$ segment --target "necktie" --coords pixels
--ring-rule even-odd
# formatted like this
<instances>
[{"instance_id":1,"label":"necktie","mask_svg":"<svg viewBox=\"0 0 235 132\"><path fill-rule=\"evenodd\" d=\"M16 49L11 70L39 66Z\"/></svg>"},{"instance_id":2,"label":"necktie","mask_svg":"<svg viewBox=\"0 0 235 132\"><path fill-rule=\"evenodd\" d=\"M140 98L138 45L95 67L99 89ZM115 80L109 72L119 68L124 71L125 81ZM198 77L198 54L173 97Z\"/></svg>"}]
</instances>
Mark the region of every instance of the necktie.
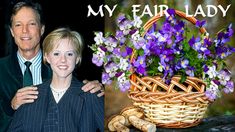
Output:
<instances>
[{"instance_id":1,"label":"necktie","mask_svg":"<svg viewBox=\"0 0 235 132\"><path fill-rule=\"evenodd\" d=\"M26 69L24 73L23 80L23 84L24 88L25 86L29 86L33 85L33 81L31 72L29 68L32 63L28 61L27 60L24 64L26 65Z\"/></svg>"}]
</instances>

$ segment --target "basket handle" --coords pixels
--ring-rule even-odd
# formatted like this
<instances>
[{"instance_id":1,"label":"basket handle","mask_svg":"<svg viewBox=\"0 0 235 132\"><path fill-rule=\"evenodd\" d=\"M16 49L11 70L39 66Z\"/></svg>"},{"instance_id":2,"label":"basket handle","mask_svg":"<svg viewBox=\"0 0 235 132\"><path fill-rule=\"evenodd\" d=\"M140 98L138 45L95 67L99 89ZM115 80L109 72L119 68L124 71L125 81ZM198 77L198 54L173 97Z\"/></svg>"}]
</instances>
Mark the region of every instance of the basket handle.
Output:
<instances>
[{"instance_id":1,"label":"basket handle","mask_svg":"<svg viewBox=\"0 0 235 132\"><path fill-rule=\"evenodd\" d=\"M145 33L144 34L147 32L152 25L154 23L160 19L160 18L164 16L162 14L166 15L165 14L165 11L167 10L163 11L159 13L155 16L150 19L145 23L144 28ZM178 16L187 20L193 24L195 25L197 20L195 17L187 17L185 13L181 11L177 10L175 10L176 15L178 15ZM200 27L200 31L202 34L206 32L206 29L202 27L201 29Z\"/></svg>"}]
</instances>

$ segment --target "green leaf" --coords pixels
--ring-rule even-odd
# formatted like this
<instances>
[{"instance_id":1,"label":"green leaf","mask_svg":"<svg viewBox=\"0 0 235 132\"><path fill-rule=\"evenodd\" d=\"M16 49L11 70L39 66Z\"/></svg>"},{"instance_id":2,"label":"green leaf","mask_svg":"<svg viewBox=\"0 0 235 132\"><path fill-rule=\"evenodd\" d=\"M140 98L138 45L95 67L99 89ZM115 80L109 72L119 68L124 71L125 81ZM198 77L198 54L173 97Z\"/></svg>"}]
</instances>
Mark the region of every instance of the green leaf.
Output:
<instances>
[{"instance_id":1,"label":"green leaf","mask_svg":"<svg viewBox=\"0 0 235 132\"><path fill-rule=\"evenodd\" d=\"M88 46L94 51L97 51L97 45L96 44L92 44L92 46Z\"/></svg>"},{"instance_id":2,"label":"green leaf","mask_svg":"<svg viewBox=\"0 0 235 132\"><path fill-rule=\"evenodd\" d=\"M184 83L185 82L187 77L186 77L185 73L181 75L180 83Z\"/></svg>"},{"instance_id":3,"label":"green leaf","mask_svg":"<svg viewBox=\"0 0 235 132\"><path fill-rule=\"evenodd\" d=\"M227 111L226 110L225 115L233 115L233 113L229 111Z\"/></svg>"},{"instance_id":4,"label":"green leaf","mask_svg":"<svg viewBox=\"0 0 235 132\"><path fill-rule=\"evenodd\" d=\"M142 49L141 48L138 52L139 57L140 56L143 56L144 54L144 50Z\"/></svg>"},{"instance_id":5,"label":"green leaf","mask_svg":"<svg viewBox=\"0 0 235 132\"><path fill-rule=\"evenodd\" d=\"M189 46L188 42L183 42L183 49L186 53L187 52L190 50L190 44Z\"/></svg>"},{"instance_id":6,"label":"green leaf","mask_svg":"<svg viewBox=\"0 0 235 132\"><path fill-rule=\"evenodd\" d=\"M105 37L107 37L113 34L110 32L106 32L105 35Z\"/></svg>"}]
</instances>

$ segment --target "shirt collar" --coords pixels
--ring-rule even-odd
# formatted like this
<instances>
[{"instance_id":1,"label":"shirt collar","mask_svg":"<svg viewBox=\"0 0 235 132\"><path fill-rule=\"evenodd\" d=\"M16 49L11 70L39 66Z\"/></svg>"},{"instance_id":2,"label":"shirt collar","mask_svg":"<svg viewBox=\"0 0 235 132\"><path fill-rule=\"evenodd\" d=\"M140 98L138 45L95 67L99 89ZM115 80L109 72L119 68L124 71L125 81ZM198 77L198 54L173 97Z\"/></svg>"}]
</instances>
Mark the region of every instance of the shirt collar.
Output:
<instances>
[{"instance_id":1,"label":"shirt collar","mask_svg":"<svg viewBox=\"0 0 235 132\"><path fill-rule=\"evenodd\" d=\"M42 52L40 49L39 51L35 57L34 57L30 60L25 59L19 52L18 50L17 53L17 57L21 68L22 64L23 66L26 61L30 61L32 64L33 65L41 63L42 56Z\"/></svg>"}]
</instances>

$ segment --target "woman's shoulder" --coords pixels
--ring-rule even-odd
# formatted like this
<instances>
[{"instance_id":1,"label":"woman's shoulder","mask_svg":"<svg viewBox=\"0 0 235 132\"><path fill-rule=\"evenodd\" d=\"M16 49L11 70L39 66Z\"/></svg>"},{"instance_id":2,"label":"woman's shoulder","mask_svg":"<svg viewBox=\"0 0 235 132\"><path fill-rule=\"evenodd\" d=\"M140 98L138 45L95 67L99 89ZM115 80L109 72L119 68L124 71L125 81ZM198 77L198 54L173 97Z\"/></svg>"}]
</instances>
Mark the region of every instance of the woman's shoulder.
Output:
<instances>
[{"instance_id":1,"label":"woman's shoulder","mask_svg":"<svg viewBox=\"0 0 235 132\"><path fill-rule=\"evenodd\" d=\"M51 79L48 80L40 84L35 86L36 87L38 88L39 94L41 92L42 93L46 92L50 86L51 80Z\"/></svg>"},{"instance_id":2,"label":"woman's shoulder","mask_svg":"<svg viewBox=\"0 0 235 132\"><path fill-rule=\"evenodd\" d=\"M83 91L81 88L82 88L83 85L84 87L84 83L81 83L83 82L79 80L74 77L73 76L70 87L72 91L73 91L80 94L84 92Z\"/></svg>"},{"instance_id":3,"label":"woman's shoulder","mask_svg":"<svg viewBox=\"0 0 235 132\"><path fill-rule=\"evenodd\" d=\"M84 92L82 89L82 88L84 85L84 83L76 78L75 77L72 79L71 86L70 87L73 94L76 94L76 96L79 96L83 98L90 98L95 95L97 94L90 93L88 90L88 92Z\"/></svg>"}]
</instances>

